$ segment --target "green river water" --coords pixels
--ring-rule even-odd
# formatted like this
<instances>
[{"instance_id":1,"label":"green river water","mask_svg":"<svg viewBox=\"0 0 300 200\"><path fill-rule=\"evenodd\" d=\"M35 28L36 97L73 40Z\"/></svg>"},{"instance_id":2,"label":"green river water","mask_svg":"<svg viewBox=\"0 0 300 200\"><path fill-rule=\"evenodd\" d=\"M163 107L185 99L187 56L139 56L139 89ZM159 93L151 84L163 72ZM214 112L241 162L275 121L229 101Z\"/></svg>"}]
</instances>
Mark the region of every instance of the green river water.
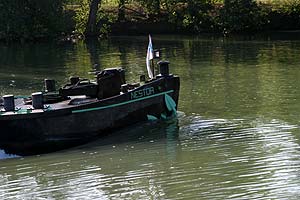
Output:
<instances>
[{"instance_id":1,"label":"green river water","mask_svg":"<svg viewBox=\"0 0 300 200\"><path fill-rule=\"evenodd\" d=\"M152 35L153 46L162 50L162 58L170 61L170 72L181 76L181 86L178 117L169 121L140 124L120 130L109 136L85 145L50 154L25 157L7 154L4 150L0 150L0 199L172 199L221 199L300 199L300 39L285 37L243 38L227 39L216 37L165 36ZM0 95L8 94L23 95L42 90L44 78L55 78L60 85L66 82L71 75L93 78L88 74L94 63L99 63L99 69L124 65L127 73L127 80L138 81L139 75L146 73L145 61L148 36L142 37L114 37L100 42L92 41L88 43L80 42L73 44L44 44L0 45Z\"/></svg>"}]
</instances>

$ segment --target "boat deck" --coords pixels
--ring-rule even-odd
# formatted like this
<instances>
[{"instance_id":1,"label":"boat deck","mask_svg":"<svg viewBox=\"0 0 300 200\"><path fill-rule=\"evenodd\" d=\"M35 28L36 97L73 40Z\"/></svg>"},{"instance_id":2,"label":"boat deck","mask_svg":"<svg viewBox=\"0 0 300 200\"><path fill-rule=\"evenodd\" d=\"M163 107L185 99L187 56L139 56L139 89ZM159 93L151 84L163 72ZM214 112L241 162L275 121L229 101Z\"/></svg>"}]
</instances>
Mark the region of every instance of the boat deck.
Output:
<instances>
[{"instance_id":1,"label":"boat deck","mask_svg":"<svg viewBox=\"0 0 300 200\"><path fill-rule=\"evenodd\" d=\"M52 110L57 110L75 107L79 105L82 105L99 101L97 98L92 98L84 96L86 95L83 95L79 96L70 96L69 99L54 103L49 103L45 104L43 109L34 109L32 105L25 102L26 98L20 97L16 97L15 100L15 104L16 110L14 111L5 111L3 101L1 98L0 103L0 115L9 115L24 114L35 113L39 113Z\"/></svg>"}]
</instances>

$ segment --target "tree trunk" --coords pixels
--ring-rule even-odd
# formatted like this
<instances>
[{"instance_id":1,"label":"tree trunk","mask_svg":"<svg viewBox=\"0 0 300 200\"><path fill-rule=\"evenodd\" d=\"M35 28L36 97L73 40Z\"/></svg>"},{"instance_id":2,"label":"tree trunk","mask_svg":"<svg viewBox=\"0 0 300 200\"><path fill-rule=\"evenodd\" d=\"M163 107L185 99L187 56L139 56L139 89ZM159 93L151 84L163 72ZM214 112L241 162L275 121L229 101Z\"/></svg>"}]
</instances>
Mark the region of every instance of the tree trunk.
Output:
<instances>
[{"instance_id":1,"label":"tree trunk","mask_svg":"<svg viewBox=\"0 0 300 200\"><path fill-rule=\"evenodd\" d=\"M154 3L154 7L155 11L153 11L159 15L160 15L160 0L155 0Z\"/></svg>"},{"instance_id":2,"label":"tree trunk","mask_svg":"<svg viewBox=\"0 0 300 200\"><path fill-rule=\"evenodd\" d=\"M118 13L118 21L124 21L125 19L125 0L119 0Z\"/></svg>"},{"instance_id":3,"label":"tree trunk","mask_svg":"<svg viewBox=\"0 0 300 200\"><path fill-rule=\"evenodd\" d=\"M85 36L88 37L94 37L98 35L97 26L97 14L99 6L99 5L101 2L101 0L91 0L90 5L90 9L89 13L88 22L85 31Z\"/></svg>"}]
</instances>

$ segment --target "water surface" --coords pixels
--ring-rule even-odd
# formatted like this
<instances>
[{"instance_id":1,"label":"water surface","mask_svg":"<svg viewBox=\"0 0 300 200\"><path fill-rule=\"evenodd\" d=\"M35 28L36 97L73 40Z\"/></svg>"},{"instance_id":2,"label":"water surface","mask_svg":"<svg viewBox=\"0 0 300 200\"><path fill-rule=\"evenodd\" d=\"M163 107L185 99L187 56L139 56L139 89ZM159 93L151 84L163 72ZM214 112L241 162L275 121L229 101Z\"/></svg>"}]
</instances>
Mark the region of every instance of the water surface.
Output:
<instances>
[{"instance_id":1,"label":"water surface","mask_svg":"<svg viewBox=\"0 0 300 200\"><path fill-rule=\"evenodd\" d=\"M45 155L26 157L20 157L0 151L0 199L300 199L300 132L299 128L300 98L300 40L281 37L263 39L243 38L228 39L211 37L153 36L154 47L162 49L162 58L171 61L171 72L181 77L181 88L178 118L170 121L140 124L119 131L107 137L89 144L60 152ZM72 75L87 77L94 63L99 63L98 69L117 66L124 66L127 72L127 79L137 81L140 74L146 73L145 64L145 57L147 45L147 37L113 37L108 40L97 42L70 44L36 44L0 46L0 94L13 93L17 95L29 94L42 89L44 78L55 78L61 85Z\"/></svg>"}]
</instances>

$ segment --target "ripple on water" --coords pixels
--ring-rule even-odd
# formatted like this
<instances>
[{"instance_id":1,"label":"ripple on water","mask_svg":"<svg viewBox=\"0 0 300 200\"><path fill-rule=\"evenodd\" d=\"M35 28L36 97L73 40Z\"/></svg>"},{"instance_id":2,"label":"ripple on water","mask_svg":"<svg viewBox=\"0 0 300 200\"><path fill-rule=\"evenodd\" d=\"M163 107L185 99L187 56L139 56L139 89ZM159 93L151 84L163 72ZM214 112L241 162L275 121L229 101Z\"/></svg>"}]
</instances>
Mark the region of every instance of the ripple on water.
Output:
<instances>
[{"instance_id":1,"label":"ripple on water","mask_svg":"<svg viewBox=\"0 0 300 200\"><path fill-rule=\"evenodd\" d=\"M268 120L262 118L254 119L206 119L198 115L190 116L179 114L179 123L174 121L139 126L124 130L115 135L88 145L58 153L46 155L2 160L0 164L0 199L7 199L102 199L292 199L300 196L299 165L300 167L299 146L295 137L298 127L276 119Z\"/></svg>"},{"instance_id":2,"label":"ripple on water","mask_svg":"<svg viewBox=\"0 0 300 200\"><path fill-rule=\"evenodd\" d=\"M183 122L181 138L181 143L185 151L189 152L194 151L198 154L199 162L202 161L202 167L199 171L199 176L202 176L202 181L209 183L211 180L214 184L206 188L212 194L211 198L239 198L243 197L248 199L281 198L293 198L300 195L297 189L300 189L299 172L300 165L299 146L293 132L298 131L298 127L275 119L269 121L260 119L252 120L227 120L213 119L207 120L197 116L189 118L191 124ZM206 158L199 158L204 153Z\"/></svg>"}]
</instances>

